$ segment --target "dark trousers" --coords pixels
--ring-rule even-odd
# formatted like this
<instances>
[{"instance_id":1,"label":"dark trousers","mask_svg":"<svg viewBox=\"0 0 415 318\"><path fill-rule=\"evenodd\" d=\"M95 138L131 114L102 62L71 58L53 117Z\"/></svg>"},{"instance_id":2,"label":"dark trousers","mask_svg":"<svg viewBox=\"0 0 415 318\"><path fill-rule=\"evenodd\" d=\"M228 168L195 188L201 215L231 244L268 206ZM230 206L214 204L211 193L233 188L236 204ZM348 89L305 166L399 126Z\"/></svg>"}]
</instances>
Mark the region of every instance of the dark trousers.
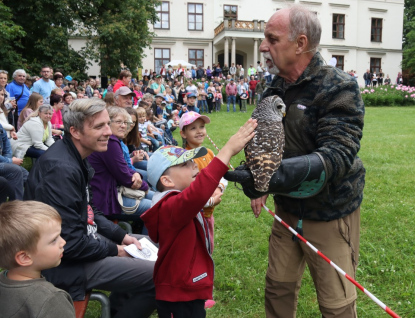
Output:
<instances>
[{"instance_id":1,"label":"dark trousers","mask_svg":"<svg viewBox=\"0 0 415 318\"><path fill-rule=\"evenodd\" d=\"M128 257L116 257L108 257L95 261L86 262L84 265L86 281L85 289L99 289L111 291L110 300L112 314L112 318L146 318L151 316L155 309L155 290L153 280L153 271L155 262ZM145 236L133 234L138 240ZM100 236L100 239L107 240L105 237Z\"/></svg>"},{"instance_id":2,"label":"dark trousers","mask_svg":"<svg viewBox=\"0 0 415 318\"><path fill-rule=\"evenodd\" d=\"M156 301L157 310L159 318L206 318L206 311L204 307L205 303L205 300L196 300L184 302L171 302L159 300Z\"/></svg>"},{"instance_id":3,"label":"dark trousers","mask_svg":"<svg viewBox=\"0 0 415 318\"><path fill-rule=\"evenodd\" d=\"M209 113L212 113L213 105L213 99L207 99L207 101Z\"/></svg>"}]
</instances>

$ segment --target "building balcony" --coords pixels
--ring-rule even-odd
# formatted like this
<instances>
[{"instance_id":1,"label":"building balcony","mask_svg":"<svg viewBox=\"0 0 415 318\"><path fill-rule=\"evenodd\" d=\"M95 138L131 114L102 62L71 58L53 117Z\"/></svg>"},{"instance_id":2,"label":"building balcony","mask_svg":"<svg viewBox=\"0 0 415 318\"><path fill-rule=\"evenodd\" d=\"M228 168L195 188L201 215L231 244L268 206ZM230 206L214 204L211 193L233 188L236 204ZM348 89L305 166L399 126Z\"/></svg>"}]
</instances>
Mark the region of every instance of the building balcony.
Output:
<instances>
[{"instance_id":1,"label":"building balcony","mask_svg":"<svg viewBox=\"0 0 415 318\"><path fill-rule=\"evenodd\" d=\"M259 32L263 33L266 26L266 22L263 20L244 21L240 20L232 19L223 19L225 20L214 29L214 35L215 37L219 35L220 33L228 31L254 32Z\"/></svg>"}]
</instances>

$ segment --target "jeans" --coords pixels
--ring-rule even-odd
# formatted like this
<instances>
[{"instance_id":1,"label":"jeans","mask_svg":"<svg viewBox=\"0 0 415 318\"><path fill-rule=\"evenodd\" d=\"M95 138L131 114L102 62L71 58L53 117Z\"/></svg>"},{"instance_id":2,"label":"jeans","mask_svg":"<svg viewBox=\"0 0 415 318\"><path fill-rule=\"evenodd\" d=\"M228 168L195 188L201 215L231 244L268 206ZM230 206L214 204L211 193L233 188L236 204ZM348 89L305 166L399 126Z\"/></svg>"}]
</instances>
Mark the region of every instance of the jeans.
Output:
<instances>
[{"instance_id":1,"label":"jeans","mask_svg":"<svg viewBox=\"0 0 415 318\"><path fill-rule=\"evenodd\" d=\"M33 146L31 146L31 147L27 149L26 156L38 159L44 152L45 154L45 150L43 150L36 148Z\"/></svg>"},{"instance_id":2,"label":"jeans","mask_svg":"<svg viewBox=\"0 0 415 318\"><path fill-rule=\"evenodd\" d=\"M143 160L136 162L132 165L137 169L144 170L146 171L147 169L147 162L148 164L147 160Z\"/></svg>"},{"instance_id":3,"label":"jeans","mask_svg":"<svg viewBox=\"0 0 415 318\"><path fill-rule=\"evenodd\" d=\"M207 114L208 113L208 109L207 102L206 100L198 100L197 104L197 108L199 108L201 113L205 112L205 110Z\"/></svg>"},{"instance_id":4,"label":"jeans","mask_svg":"<svg viewBox=\"0 0 415 318\"><path fill-rule=\"evenodd\" d=\"M233 104L233 111L236 112L235 104L236 100L236 96L234 95L229 95L227 99L227 112L229 112L230 103L232 102Z\"/></svg>"},{"instance_id":5,"label":"jeans","mask_svg":"<svg viewBox=\"0 0 415 318\"><path fill-rule=\"evenodd\" d=\"M137 209L133 214L130 214L127 216L132 217L128 220L133 220L135 215L137 218L137 220L139 220L141 215L151 207L151 201L154 194L154 192L150 190L149 191L141 201ZM125 197L123 195L123 202L124 206L128 207L132 207L136 204L136 200L131 198ZM148 231L146 227L144 226L141 234L148 235Z\"/></svg>"},{"instance_id":6,"label":"jeans","mask_svg":"<svg viewBox=\"0 0 415 318\"><path fill-rule=\"evenodd\" d=\"M23 200L24 183L25 183L28 177L29 173L26 169L22 167L12 163L0 163L0 176L6 179L11 187L14 191L16 200Z\"/></svg>"},{"instance_id":7,"label":"jeans","mask_svg":"<svg viewBox=\"0 0 415 318\"><path fill-rule=\"evenodd\" d=\"M257 105L258 105L261 99L262 95L263 94L258 93L256 94L257 100Z\"/></svg>"}]
</instances>

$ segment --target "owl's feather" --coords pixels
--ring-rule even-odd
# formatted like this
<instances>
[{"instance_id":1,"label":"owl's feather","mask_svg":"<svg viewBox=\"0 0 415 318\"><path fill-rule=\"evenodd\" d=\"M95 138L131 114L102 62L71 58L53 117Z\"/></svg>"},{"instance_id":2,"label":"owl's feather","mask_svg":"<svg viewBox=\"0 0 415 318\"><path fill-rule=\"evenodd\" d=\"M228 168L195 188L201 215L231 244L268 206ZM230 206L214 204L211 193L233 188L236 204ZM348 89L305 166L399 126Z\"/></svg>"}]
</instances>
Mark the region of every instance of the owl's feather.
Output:
<instances>
[{"instance_id":1,"label":"owl's feather","mask_svg":"<svg viewBox=\"0 0 415 318\"><path fill-rule=\"evenodd\" d=\"M281 99L277 96L270 96L261 101L252 114L252 118L257 119L258 124L254 138L249 142L245 148L246 164L251 171L254 178L255 189L262 192L266 192L269 187L269 183L272 176L277 170L281 164L285 142L285 135L282 120L285 113L285 105Z\"/></svg>"}]
</instances>

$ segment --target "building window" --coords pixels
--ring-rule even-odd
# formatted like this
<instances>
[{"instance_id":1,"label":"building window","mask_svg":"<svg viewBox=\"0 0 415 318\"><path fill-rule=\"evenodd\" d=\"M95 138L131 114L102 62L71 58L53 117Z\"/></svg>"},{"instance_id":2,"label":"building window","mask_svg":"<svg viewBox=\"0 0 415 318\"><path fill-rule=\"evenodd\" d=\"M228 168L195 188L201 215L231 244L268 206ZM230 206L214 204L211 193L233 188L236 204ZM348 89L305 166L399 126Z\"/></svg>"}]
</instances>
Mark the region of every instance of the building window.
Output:
<instances>
[{"instance_id":1,"label":"building window","mask_svg":"<svg viewBox=\"0 0 415 318\"><path fill-rule=\"evenodd\" d=\"M237 19L237 6L233 5L224 5L224 18L233 19Z\"/></svg>"},{"instance_id":2,"label":"building window","mask_svg":"<svg viewBox=\"0 0 415 318\"><path fill-rule=\"evenodd\" d=\"M204 50L202 49L189 49L189 63L192 64L196 65L197 67L200 66L204 66Z\"/></svg>"},{"instance_id":3,"label":"building window","mask_svg":"<svg viewBox=\"0 0 415 318\"><path fill-rule=\"evenodd\" d=\"M156 48L154 49L155 63L155 71L158 75L163 65L166 65L169 61L170 63L170 49L160 48Z\"/></svg>"},{"instance_id":4,"label":"building window","mask_svg":"<svg viewBox=\"0 0 415 318\"><path fill-rule=\"evenodd\" d=\"M382 25L383 19L377 18L372 18L371 29L371 41L374 42L381 42L382 40Z\"/></svg>"},{"instance_id":5,"label":"building window","mask_svg":"<svg viewBox=\"0 0 415 318\"><path fill-rule=\"evenodd\" d=\"M334 55L331 57L336 58L337 62L336 63L336 67L342 70L344 70L344 56L338 55Z\"/></svg>"},{"instance_id":6,"label":"building window","mask_svg":"<svg viewBox=\"0 0 415 318\"><path fill-rule=\"evenodd\" d=\"M203 4L192 3L188 3L188 30L204 31L203 30Z\"/></svg>"},{"instance_id":7,"label":"building window","mask_svg":"<svg viewBox=\"0 0 415 318\"><path fill-rule=\"evenodd\" d=\"M370 58L370 70L373 74L374 72L379 73L381 68L381 58Z\"/></svg>"},{"instance_id":8,"label":"building window","mask_svg":"<svg viewBox=\"0 0 415 318\"><path fill-rule=\"evenodd\" d=\"M333 14L332 36L332 38L342 39L346 38L344 37L345 19L345 15L343 14Z\"/></svg>"},{"instance_id":9,"label":"building window","mask_svg":"<svg viewBox=\"0 0 415 318\"><path fill-rule=\"evenodd\" d=\"M156 7L156 13L158 17L158 21L154 23L154 28L159 29L169 29L169 2L164 0L161 4Z\"/></svg>"}]
</instances>

